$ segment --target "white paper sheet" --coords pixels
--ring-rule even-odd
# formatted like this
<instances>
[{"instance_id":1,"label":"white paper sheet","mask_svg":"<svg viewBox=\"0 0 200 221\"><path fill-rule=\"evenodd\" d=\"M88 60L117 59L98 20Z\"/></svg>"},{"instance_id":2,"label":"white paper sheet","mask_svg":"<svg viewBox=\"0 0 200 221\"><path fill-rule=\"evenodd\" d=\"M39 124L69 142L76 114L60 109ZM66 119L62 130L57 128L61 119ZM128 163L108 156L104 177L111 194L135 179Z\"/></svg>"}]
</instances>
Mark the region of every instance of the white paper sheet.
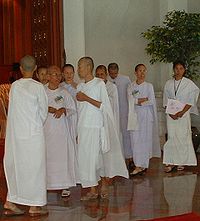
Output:
<instances>
[{"instance_id":1,"label":"white paper sheet","mask_svg":"<svg viewBox=\"0 0 200 221\"><path fill-rule=\"evenodd\" d=\"M173 115L180 111L182 111L185 106L186 105L177 100L173 99L168 99L167 107L166 109L166 113L170 114L174 114Z\"/></svg>"}]
</instances>

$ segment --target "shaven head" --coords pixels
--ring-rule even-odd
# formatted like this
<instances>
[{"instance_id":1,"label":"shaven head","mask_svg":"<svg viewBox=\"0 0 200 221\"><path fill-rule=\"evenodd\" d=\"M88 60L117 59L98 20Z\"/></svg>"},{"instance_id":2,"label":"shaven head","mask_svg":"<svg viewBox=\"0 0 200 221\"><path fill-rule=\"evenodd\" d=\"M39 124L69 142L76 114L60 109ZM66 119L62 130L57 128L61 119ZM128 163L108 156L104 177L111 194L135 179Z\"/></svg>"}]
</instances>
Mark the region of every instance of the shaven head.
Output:
<instances>
[{"instance_id":1,"label":"shaven head","mask_svg":"<svg viewBox=\"0 0 200 221\"><path fill-rule=\"evenodd\" d=\"M109 76L113 79L114 79L118 76L119 68L118 64L116 63L110 63L108 66L108 70Z\"/></svg>"},{"instance_id":2,"label":"shaven head","mask_svg":"<svg viewBox=\"0 0 200 221\"><path fill-rule=\"evenodd\" d=\"M61 69L57 66L56 65L52 65L48 67L47 72L49 75L53 75L60 74L61 73Z\"/></svg>"},{"instance_id":3,"label":"shaven head","mask_svg":"<svg viewBox=\"0 0 200 221\"><path fill-rule=\"evenodd\" d=\"M49 84L49 85L54 87L58 87L58 86L60 83L62 79L62 75L61 70L58 66L53 65L51 66L47 69Z\"/></svg>"},{"instance_id":4,"label":"shaven head","mask_svg":"<svg viewBox=\"0 0 200 221\"><path fill-rule=\"evenodd\" d=\"M37 66L36 65L36 60L33 56L28 55L24 56L22 59L21 57L20 64L20 65L23 71L26 72L34 72Z\"/></svg>"},{"instance_id":5,"label":"shaven head","mask_svg":"<svg viewBox=\"0 0 200 221\"><path fill-rule=\"evenodd\" d=\"M82 57L78 62L78 73L80 78L83 79L84 79L86 75L91 75L93 71L94 67L94 63L91 57Z\"/></svg>"},{"instance_id":6,"label":"shaven head","mask_svg":"<svg viewBox=\"0 0 200 221\"><path fill-rule=\"evenodd\" d=\"M79 61L78 63L84 62L86 65L87 66L90 68L91 72L93 71L94 67L94 63L92 58L90 57L82 57Z\"/></svg>"}]
</instances>

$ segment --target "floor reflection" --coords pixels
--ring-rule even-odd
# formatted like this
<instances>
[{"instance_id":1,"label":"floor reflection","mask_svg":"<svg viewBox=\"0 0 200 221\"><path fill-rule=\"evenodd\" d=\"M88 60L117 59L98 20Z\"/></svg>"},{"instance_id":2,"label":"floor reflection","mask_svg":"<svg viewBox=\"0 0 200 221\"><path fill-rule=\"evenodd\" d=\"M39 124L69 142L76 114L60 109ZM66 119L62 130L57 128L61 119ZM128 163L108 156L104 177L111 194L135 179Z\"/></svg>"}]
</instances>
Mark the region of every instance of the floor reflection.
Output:
<instances>
[{"instance_id":1,"label":"floor reflection","mask_svg":"<svg viewBox=\"0 0 200 221\"><path fill-rule=\"evenodd\" d=\"M164 195L168 205L169 215L171 216L179 214L187 213L192 212L193 204L193 198L197 181L197 175L195 174L190 174L186 175L184 172L172 177L164 177L163 179L164 191Z\"/></svg>"},{"instance_id":2,"label":"floor reflection","mask_svg":"<svg viewBox=\"0 0 200 221\"><path fill-rule=\"evenodd\" d=\"M200 178L198 174L200 166L197 168L188 168L184 171L180 172L177 171L166 175L163 171L161 160L152 160L150 164L150 168L145 175L140 176L136 176L130 179L118 178L113 179L109 187L110 194L108 199L100 199L83 202L80 201L81 193L81 187L78 186L71 189L71 196L68 198L61 198L61 191L54 191L48 192L48 204L49 216L40 218L31 218L27 215L15 218L6 218L1 216L3 203L6 195L6 190L5 179L3 175L2 164L0 166L0 220L8 221L11 220L28 221L32 220L37 221L86 221L131 221L169 216L192 212L192 211L200 214Z\"/></svg>"}]
</instances>

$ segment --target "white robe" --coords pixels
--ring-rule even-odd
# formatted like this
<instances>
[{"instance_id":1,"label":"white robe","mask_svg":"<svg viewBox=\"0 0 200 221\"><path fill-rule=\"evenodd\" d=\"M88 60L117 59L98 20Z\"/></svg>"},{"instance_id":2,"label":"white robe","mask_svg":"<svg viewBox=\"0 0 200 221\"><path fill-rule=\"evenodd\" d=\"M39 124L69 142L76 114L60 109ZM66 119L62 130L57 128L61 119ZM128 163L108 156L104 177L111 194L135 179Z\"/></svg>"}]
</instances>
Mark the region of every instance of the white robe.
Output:
<instances>
[{"instance_id":1,"label":"white robe","mask_svg":"<svg viewBox=\"0 0 200 221\"><path fill-rule=\"evenodd\" d=\"M171 99L176 99L185 104L193 106L180 118L174 121L168 114L167 117L167 121L168 139L164 146L163 162L164 164L181 165L197 165L197 162L195 152L193 146L191 132L191 124L190 113L198 114L197 106L196 105L199 93L199 88L190 80L184 77L183 77L179 85L176 95L175 96L174 79L168 80L165 85L163 99L163 106L166 107L168 98Z\"/></svg>"},{"instance_id":2,"label":"white robe","mask_svg":"<svg viewBox=\"0 0 200 221\"><path fill-rule=\"evenodd\" d=\"M76 169L77 162L75 146L72 135L69 128L70 127L68 119L71 115L76 114L76 109L75 104L73 99L64 87L60 87L54 90L50 90L47 86L46 91L48 98L48 106L58 109L63 107L66 108L66 117L64 113L60 118L54 118L53 114L49 113L44 127L46 144L47 148L47 189L51 190L56 189L63 189L71 187L76 185L77 179Z\"/></svg>"},{"instance_id":3,"label":"white robe","mask_svg":"<svg viewBox=\"0 0 200 221\"><path fill-rule=\"evenodd\" d=\"M118 133L120 136L119 120L119 108L118 93L117 88L115 84L109 81L106 82L106 87L108 95L111 105L113 112L114 118L116 125Z\"/></svg>"},{"instance_id":4,"label":"white robe","mask_svg":"<svg viewBox=\"0 0 200 221\"><path fill-rule=\"evenodd\" d=\"M43 124L46 118L48 109L46 93L42 84L32 79L22 79L15 81L12 85L9 98L9 104L7 126L7 130L5 144L4 169L7 181L8 191L7 200L14 203L32 206L42 206L46 204L46 153L43 130Z\"/></svg>"},{"instance_id":5,"label":"white robe","mask_svg":"<svg viewBox=\"0 0 200 221\"><path fill-rule=\"evenodd\" d=\"M75 147L75 151L76 159L78 155L77 150L77 140L76 142L77 136L77 124L78 120L77 111L77 101L76 99L77 89L72 86L71 84L67 84L66 82L63 82L59 85L62 87L66 88L67 90L74 100L76 109L76 113L69 116L68 117L69 128L73 141L74 144L76 148Z\"/></svg>"},{"instance_id":6,"label":"white robe","mask_svg":"<svg viewBox=\"0 0 200 221\"><path fill-rule=\"evenodd\" d=\"M117 87L118 91L119 105L120 125L120 129L122 134L122 139L124 154L125 158L132 158L132 151L131 149L130 134L128 130L127 132L128 111L128 107L127 90L128 86L131 82L128 76L120 75L120 74L114 79L113 79L109 77L109 80L114 83Z\"/></svg>"},{"instance_id":7,"label":"white robe","mask_svg":"<svg viewBox=\"0 0 200 221\"><path fill-rule=\"evenodd\" d=\"M76 99L76 97L77 89L72 86L71 84L67 84L66 82L63 82L59 85L65 87L69 93L73 98L75 101Z\"/></svg>"},{"instance_id":8,"label":"white robe","mask_svg":"<svg viewBox=\"0 0 200 221\"><path fill-rule=\"evenodd\" d=\"M129 85L128 90L129 103L130 103L129 107L131 107L131 104L134 104L134 110L129 108L129 118L131 114L135 114L137 122L136 127L130 130L131 141L131 145L133 153L133 160L136 166L139 167L148 168L149 164L149 160L153 157L160 157L161 153L160 146L158 130L157 114L156 103L154 92L152 84L145 82L139 85L135 81ZM142 104L143 105L138 105L137 98L143 98L148 96L148 101ZM131 117L127 120L133 120Z\"/></svg>"},{"instance_id":9,"label":"white robe","mask_svg":"<svg viewBox=\"0 0 200 221\"><path fill-rule=\"evenodd\" d=\"M78 102L78 117L79 115L78 124L78 159L80 176L80 180L83 187L89 187L98 185L98 182L101 176L111 177L118 176L128 177L128 172L122 155L120 143L115 124L112 110L104 82L101 79L96 78L86 83L82 83L78 85L78 91L82 91L84 93L88 96L98 101L102 102L100 109L94 106L87 102Z\"/></svg>"}]
</instances>

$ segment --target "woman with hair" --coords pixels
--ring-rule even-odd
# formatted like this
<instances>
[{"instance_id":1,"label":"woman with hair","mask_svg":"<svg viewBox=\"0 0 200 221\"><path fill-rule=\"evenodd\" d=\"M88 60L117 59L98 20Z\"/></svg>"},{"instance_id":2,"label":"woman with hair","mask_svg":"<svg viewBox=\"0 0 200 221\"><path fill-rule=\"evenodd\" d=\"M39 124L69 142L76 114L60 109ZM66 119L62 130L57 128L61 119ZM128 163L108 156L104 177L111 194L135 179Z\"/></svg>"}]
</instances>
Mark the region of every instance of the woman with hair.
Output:
<instances>
[{"instance_id":1,"label":"woman with hair","mask_svg":"<svg viewBox=\"0 0 200 221\"><path fill-rule=\"evenodd\" d=\"M165 164L165 172L170 172L177 167L177 170L184 170L184 165L193 166L197 166L197 161L192 141L190 113L198 114L197 106L196 105L199 93L199 88L190 80L184 76L186 72L186 67L183 61L177 61L173 63L174 76L172 77L174 78L167 81L164 88L163 105L166 109L167 117L167 121L168 139L164 146L163 164Z\"/></svg>"},{"instance_id":2,"label":"woman with hair","mask_svg":"<svg viewBox=\"0 0 200 221\"><path fill-rule=\"evenodd\" d=\"M160 146L158 130L157 117L156 103L153 86L152 84L145 81L147 70L145 64L138 64L135 68L136 81L133 82L129 85L128 90L129 112L128 117L128 130L130 130L131 144L133 155L133 160L136 167L129 175L135 175L143 173L149 166L149 160L153 157L160 157Z\"/></svg>"}]
</instances>

